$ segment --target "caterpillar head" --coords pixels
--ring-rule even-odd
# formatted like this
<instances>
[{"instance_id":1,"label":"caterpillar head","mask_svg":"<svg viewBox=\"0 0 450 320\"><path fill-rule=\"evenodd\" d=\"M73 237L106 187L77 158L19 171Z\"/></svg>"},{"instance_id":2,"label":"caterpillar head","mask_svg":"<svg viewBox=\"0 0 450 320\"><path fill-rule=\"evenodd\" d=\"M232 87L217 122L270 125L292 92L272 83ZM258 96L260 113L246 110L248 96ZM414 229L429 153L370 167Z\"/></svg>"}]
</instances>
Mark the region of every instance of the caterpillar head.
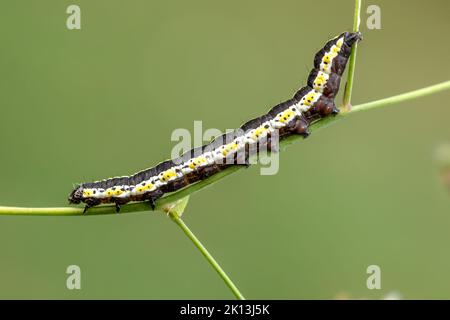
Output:
<instances>
[{"instance_id":1,"label":"caterpillar head","mask_svg":"<svg viewBox=\"0 0 450 320\"><path fill-rule=\"evenodd\" d=\"M345 57L349 57L351 51L351 47L356 43L362 40L363 38L361 33L359 32L354 33L350 32L345 32L338 37L340 37L344 39L342 46L341 44L340 54Z\"/></svg>"},{"instance_id":2,"label":"caterpillar head","mask_svg":"<svg viewBox=\"0 0 450 320\"><path fill-rule=\"evenodd\" d=\"M83 188L80 184L80 186L76 187L70 194L68 198L69 203L72 204L78 204L82 201L83 197Z\"/></svg>"},{"instance_id":3,"label":"caterpillar head","mask_svg":"<svg viewBox=\"0 0 450 320\"><path fill-rule=\"evenodd\" d=\"M352 33L348 32L346 32L343 34L345 38L345 43L350 47L355 43L361 41L363 38L361 33L359 32Z\"/></svg>"}]
</instances>

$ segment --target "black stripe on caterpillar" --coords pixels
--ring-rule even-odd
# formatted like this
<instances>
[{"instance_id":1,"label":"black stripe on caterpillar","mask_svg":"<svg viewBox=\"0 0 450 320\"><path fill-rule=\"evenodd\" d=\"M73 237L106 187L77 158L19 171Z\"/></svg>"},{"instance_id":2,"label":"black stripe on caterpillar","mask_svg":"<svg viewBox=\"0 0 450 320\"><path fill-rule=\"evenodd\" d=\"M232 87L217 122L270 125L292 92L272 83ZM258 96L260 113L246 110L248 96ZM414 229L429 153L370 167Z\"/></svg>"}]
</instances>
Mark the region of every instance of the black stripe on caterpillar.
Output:
<instances>
[{"instance_id":1,"label":"black stripe on caterpillar","mask_svg":"<svg viewBox=\"0 0 450 320\"><path fill-rule=\"evenodd\" d=\"M152 208L155 209L155 201L166 193L173 192L211 176L230 166L237 165L249 166L248 159L251 155L259 152L260 147L266 147L270 151L272 146L271 138L276 130L280 139L295 134L305 137L309 135L308 125L314 121L339 112L334 102L334 98L338 92L341 78L350 55L352 45L362 39L361 34L345 32L337 37L327 42L325 46L316 53L314 60L314 69L310 72L306 86L298 90L292 98L275 106L265 114L257 118L250 120L234 131L220 136L204 146L192 149L176 159L167 160L151 168L138 172L131 176L116 177L94 182L80 184L69 195L70 204L86 203L85 212L90 207L105 203L115 203L118 213L121 205L131 201L148 201Z\"/></svg>"}]
</instances>

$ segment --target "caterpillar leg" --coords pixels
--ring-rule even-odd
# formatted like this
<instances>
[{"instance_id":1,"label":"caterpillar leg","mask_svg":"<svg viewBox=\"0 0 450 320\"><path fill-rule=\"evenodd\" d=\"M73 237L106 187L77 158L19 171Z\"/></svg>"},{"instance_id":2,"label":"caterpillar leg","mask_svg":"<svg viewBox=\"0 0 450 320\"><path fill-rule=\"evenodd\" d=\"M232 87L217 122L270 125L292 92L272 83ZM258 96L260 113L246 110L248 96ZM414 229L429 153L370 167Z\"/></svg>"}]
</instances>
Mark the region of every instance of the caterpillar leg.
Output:
<instances>
[{"instance_id":1,"label":"caterpillar leg","mask_svg":"<svg viewBox=\"0 0 450 320\"><path fill-rule=\"evenodd\" d=\"M268 136L267 139L267 151L275 153L277 153L280 151L279 144L280 137L279 134L275 140L273 136Z\"/></svg>"},{"instance_id":2,"label":"caterpillar leg","mask_svg":"<svg viewBox=\"0 0 450 320\"><path fill-rule=\"evenodd\" d=\"M307 138L310 134L309 125L307 121L303 119L297 119L294 124L292 128L292 132L296 134L301 135L305 138Z\"/></svg>"},{"instance_id":3,"label":"caterpillar leg","mask_svg":"<svg viewBox=\"0 0 450 320\"><path fill-rule=\"evenodd\" d=\"M242 149L244 150L239 151L235 154L235 158L234 161L235 165L244 166L247 168L250 166L249 155L249 153L245 150L247 149Z\"/></svg>"},{"instance_id":4,"label":"caterpillar leg","mask_svg":"<svg viewBox=\"0 0 450 320\"><path fill-rule=\"evenodd\" d=\"M247 168L250 167L251 164L248 162L248 159L247 162L241 163L236 163L232 165L236 166L243 167Z\"/></svg>"},{"instance_id":5,"label":"caterpillar leg","mask_svg":"<svg viewBox=\"0 0 450 320\"><path fill-rule=\"evenodd\" d=\"M155 199L154 201L151 197L148 201L152 210L154 211L156 207L156 204Z\"/></svg>"},{"instance_id":6,"label":"caterpillar leg","mask_svg":"<svg viewBox=\"0 0 450 320\"><path fill-rule=\"evenodd\" d=\"M86 214L89 209L90 208L99 204L100 204L100 200L98 199L91 198L87 198L85 201L85 207L83 211L83 214Z\"/></svg>"},{"instance_id":7,"label":"caterpillar leg","mask_svg":"<svg viewBox=\"0 0 450 320\"><path fill-rule=\"evenodd\" d=\"M327 100L320 106L321 108L320 113L322 117L325 117L329 115L336 115L339 113L339 109L336 106L333 100Z\"/></svg>"},{"instance_id":8,"label":"caterpillar leg","mask_svg":"<svg viewBox=\"0 0 450 320\"><path fill-rule=\"evenodd\" d=\"M220 171L220 169L218 165L217 164L214 164L200 168L196 174L198 175L200 181L206 179Z\"/></svg>"},{"instance_id":9,"label":"caterpillar leg","mask_svg":"<svg viewBox=\"0 0 450 320\"><path fill-rule=\"evenodd\" d=\"M250 156L264 154L262 153L272 152L276 153L279 152L279 139L280 141L284 133L281 131L275 132L277 133L268 134L264 137L260 138L256 143L252 143L247 145L246 154L248 160Z\"/></svg>"},{"instance_id":10,"label":"caterpillar leg","mask_svg":"<svg viewBox=\"0 0 450 320\"><path fill-rule=\"evenodd\" d=\"M332 115L335 116L338 114L339 114L340 110L334 105L334 106L331 112Z\"/></svg>"},{"instance_id":11,"label":"caterpillar leg","mask_svg":"<svg viewBox=\"0 0 450 320\"><path fill-rule=\"evenodd\" d=\"M242 166L246 166L244 167L246 168L250 167L251 164L250 163L248 155L247 154L243 160L237 160L236 165Z\"/></svg>"},{"instance_id":12,"label":"caterpillar leg","mask_svg":"<svg viewBox=\"0 0 450 320\"><path fill-rule=\"evenodd\" d=\"M131 200L127 199L116 198L115 200L114 198L115 210L116 208L116 213L120 213L121 207L123 205L129 202Z\"/></svg>"},{"instance_id":13,"label":"caterpillar leg","mask_svg":"<svg viewBox=\"0 0 450 320\"><path fill-rule=\"evenodd\" d=\"M150 204L151 209L154 211L156 207L156 200L160 198L164 195L164 194L165 193L158 189L153 192L149 194L147 199L149 204Z\"/></svg>"}]
</instances>

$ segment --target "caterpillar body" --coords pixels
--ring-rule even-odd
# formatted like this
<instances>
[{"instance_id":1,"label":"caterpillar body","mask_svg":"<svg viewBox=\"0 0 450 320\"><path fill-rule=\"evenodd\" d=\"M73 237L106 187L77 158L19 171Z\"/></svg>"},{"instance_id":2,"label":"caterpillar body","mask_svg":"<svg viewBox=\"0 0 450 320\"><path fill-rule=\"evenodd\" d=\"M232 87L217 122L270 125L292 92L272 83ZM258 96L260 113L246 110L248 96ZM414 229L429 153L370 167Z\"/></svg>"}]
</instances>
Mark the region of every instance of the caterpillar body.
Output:
<instances>
[{"instance_id":1,"label":"caterpillar body","mask_svg":"<svg viewBox=\"0 0 450 320\"><path fill-rule=\"evenodd\" d=\"M314 60L314 67L309 75L306 86L298 90L292 98L275 106L265 114L257 118L250 120L234 131L218 137L204 146L192 149L176 159L167 160L151 168L136 173L130 176L117 177L78 185L69 195L69 203L74 204L85 203L84 213L93 206L105 203L115 203L118 213L121 205L131 201L148 201L151 207L155 209L155 201L165 194L173 192L204 179L230 166L239 165L249 166L248 157L256 153L264 146L269 150L275 151L270 139L278 134L279 140L291 135L309 136L309 124L317 120L340 112L333 101L339 89L341 77L345 69L353 44L361 40L362 36L359 32L355 33L345 32L340 35L328 41L324 47L316 53Z\"/></svg>"}]
</instances>

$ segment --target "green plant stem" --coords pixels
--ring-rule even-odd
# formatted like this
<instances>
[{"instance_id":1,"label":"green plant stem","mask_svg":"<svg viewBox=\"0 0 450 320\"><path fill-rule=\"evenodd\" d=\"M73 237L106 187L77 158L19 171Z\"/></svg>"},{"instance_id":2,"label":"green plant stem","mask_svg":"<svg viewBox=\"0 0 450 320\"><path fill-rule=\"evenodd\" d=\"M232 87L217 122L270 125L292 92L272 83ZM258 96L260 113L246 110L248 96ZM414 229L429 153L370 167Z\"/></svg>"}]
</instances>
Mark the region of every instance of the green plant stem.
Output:
<instances>
[{"instance_id":1,"label":"green plant stem","mask_svg":"<svg viewBox=\"0 0 450 320\"><path fill-rule=\"evenodd\" d=\"M352 110L345 112L341 112L338 116L326 118L311 125L311 131L316 131L327 126L331 123L338 121L358 112L379 108L433 94L450 89L450 81L446 81L441 83L395 96L353 106ZM21 207L14 207L0 206L0 215L9 215L60 216L83 215L83 208L77 207L53 207L43 208ZM204 180L166 196L157 201L157 211L167 204L172 203L196 192L220 180L234 172L241 169L241 166L235 166L222 171ZM143 211L150 211L150 206L146 203L131 203L121 206L121 213L129 213ZM89 209L87 216L92 215L115 214L115 206L100 206ZM288 139L281 141L281 145L285 145L289 144L293 141L297 141L301 139L296 136L292 136Z\"/></svg>"},{"instance_id":2,"label":"green plant stem","mask_svg":"<svg viewBox=\"0 0 450 320\"><path fill-rule=\"evenodd\" d=\"M350 108L351 99L353 84L355 69L356 61L357 47L357 43L355 43L352 48L351 53L349 60L349 66L346 85L345 88L343 102L343 110L349 110ZM359 30L360 22L361 0L355 0L355 7L353 27L353 32L358 32Z\"/></svg>"},{"instance_id":3,"label":"green plant stem","mask_svg":"<svg viewBox=\"0 0 450 320\"><path fill-rule=\"evenodd\" d=\"M440 92L446 90L450 89L450 80L441 83L423 88L405 93L390 97L374 101L361 104L353 107L353 109L347 114L352 114L356 112L369 110L371 109L383 107L418 98L423 97Z\"/></svg>"},{"instance_id":4,"label":"green plant stem","mask_svg":"<svg viewBox=\"0 0 450 320\"><path fill-rule=\"evenodd\" d=\"M113 205L91 207L86 214L83 214L83 207L43 207L39 208L33 207L18 207L0 206L0 215L17 215L52 216L76 216L83 215L87 216L94 215L117 214ZM175 202L200 190L208 186L230 174L240 169L239 167L231 167L195 184L191 185L188 187L167 195L157 201L155 210L157 211L161 210L166 205ZM130 203L121 206L120 214L147 211L151 211L150 205L145 202L140 202L136 203Z\"/></svg>"},{"instance_id":5,"label":"green plant stem","mask_svg":"<svg viewBox=\"0 0 450 320\"><path fill-rule=\"evenodd\" d=\"M176 212L169 212L169 215L174 222L179 226L186 235L192 242L211 265L223 280L238 300L245 300L244 296L241 293L232 281L225 272L208 251L202 244L200 241L192 232Z\"/></svg>"}]
</instances>

